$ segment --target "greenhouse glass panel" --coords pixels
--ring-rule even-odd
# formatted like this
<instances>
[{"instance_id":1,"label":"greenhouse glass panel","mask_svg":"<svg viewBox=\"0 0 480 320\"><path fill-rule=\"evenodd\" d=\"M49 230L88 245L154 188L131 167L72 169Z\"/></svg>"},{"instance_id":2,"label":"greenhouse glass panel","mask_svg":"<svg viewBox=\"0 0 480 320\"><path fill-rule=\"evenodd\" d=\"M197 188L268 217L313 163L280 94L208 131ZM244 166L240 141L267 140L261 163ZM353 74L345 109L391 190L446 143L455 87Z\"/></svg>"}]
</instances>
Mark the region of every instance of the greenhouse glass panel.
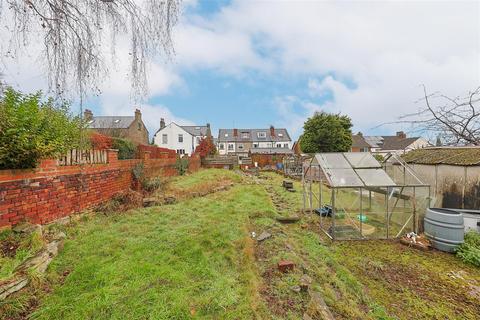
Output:
<instances>
[{"instance_id":1,"label":"greenhouse glass panel","mask_svg":"<svg viewBox=\"0 0 480 320\"><path fill-rule=\"evenodd\" d=\"M395 182L391 179L385 171L381 169L357 169L356 171L360 178L362 179L366 186L374 187L375 186L396 186Z\"/></svg>"},{"instance_id":2,"label":"greenhouse glass panel","mask_svg":"<svg viewBox=\"0 0 480 320\"><path fill-rule=\"evenodd\" d=\"M331 183L331 187L361 187L365 186L353 169L349 168L350 169L325 169L326 174L329 176Z\"/></svg>"},{"instance_id":3,"label":"greenhouse glass panel","mask_svg":"<svg viewBox=\"0 0 480 320\"><path fill-rule=\"evenodd\" d=\"M359 152L357 153L344 153L345 158L346 158L353 168L381 168L381 164L374 158L372 154L368 153Z\"/></svg>"},{"instance_id":4,"label":"greenhouse glass panel","mask_svg":"<svg viewBox=\"0 0 480 320\"><path fill-rule=\"evenodd\" d=\"M318 154L316 155L316 159L322 168L328 168L337 169L342 168L346 169L347 168L351 168L351 166L347 160L345 158L342 153L324 153L322 154Z\"/></svg>"}]
</instances>

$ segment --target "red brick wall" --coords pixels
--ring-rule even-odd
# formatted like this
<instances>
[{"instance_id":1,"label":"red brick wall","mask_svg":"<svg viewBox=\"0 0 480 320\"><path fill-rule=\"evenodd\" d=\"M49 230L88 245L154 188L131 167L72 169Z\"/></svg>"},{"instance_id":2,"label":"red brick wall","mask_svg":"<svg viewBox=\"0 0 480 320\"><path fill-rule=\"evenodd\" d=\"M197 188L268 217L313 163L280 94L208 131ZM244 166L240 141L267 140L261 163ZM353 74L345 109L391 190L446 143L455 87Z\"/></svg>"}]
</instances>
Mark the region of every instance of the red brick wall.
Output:
<instances>
[{"instance_id":1,"label":"red brick wall","mask_svg":"<svg viewBox=\"0 0 480 320\"><path fill-rule=\"evenodd\" d=\"M39 224L44 224L83 210L105 201L112 197L116 193L131 187L133 181L132 168L139 163L144 163L146 177L159 176L169 176L176 175L175 163L176 159L172 158L162 159L150 159L148 151L144 154L142 159L124 160L118 160L116 150L108 150L108 163L82 166L57 166L55 160L44 160L37 169L29 170L0 170L0 228L17 224L23 221ZM189 171L197 171L200 166L200 158L190 158Z\"/></svg>"}]
</instances>

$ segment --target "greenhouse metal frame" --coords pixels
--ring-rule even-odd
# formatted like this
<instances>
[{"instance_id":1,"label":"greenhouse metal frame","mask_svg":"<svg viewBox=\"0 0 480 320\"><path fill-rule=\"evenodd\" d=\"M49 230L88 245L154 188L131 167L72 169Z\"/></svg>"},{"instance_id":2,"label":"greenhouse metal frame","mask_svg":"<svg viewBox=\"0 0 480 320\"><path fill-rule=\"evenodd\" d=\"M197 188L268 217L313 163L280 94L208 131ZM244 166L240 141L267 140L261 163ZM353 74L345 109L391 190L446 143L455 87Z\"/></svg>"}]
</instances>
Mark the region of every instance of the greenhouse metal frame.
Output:
<instances>
[{"instance_id":1,"label":"greenhouse metal frame","mask_svg":"<svg viewBox=\"0 0 480 320\"><path fill-rule=\"evenodd\" d=\"M419 229L419 218L430 204L430 185L424 183L408 164L403 161L401 157L393 153L387 154L381 163L369 152L349 152L347 153L317 153L303 163L302 170L303 205L304 212L317 212L320 217L320 228L330 239L347 240L378 239L386 239L397 238L403 233L411 231L418 233ZM330 205L324 205L329 199ZM364 203L367 196L369 202ZM330 189L326 193L325 188ZM318 204L317 208L314 203Z\"/></svg>"}]
</instances>

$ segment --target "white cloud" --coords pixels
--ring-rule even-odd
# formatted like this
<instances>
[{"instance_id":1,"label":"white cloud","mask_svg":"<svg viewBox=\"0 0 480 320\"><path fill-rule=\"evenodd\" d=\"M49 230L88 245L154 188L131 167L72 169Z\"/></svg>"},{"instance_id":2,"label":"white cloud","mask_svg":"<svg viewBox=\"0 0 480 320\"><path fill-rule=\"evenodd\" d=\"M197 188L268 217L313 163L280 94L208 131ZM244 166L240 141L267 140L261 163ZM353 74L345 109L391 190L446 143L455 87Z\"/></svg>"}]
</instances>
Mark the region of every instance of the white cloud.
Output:
<instances>
[{"instance_id":1,"label":"white cloud","mask_svg":"<svg viewBox=\"0 0 480 320\"><path fill-rule=\"evenodd\" d=\"M319 2L268 2L236 1L223 9L208 22L200 18L189 20L179 33L179 54L182 65L199 68L217 68L223 72L241 73L244 69L253 69L275 77L286 77L302 75L310 78L306 86L315 107L337 112L341 111L351 116L357 130L367 131L383 122L394 121L399 115L413 111L418 107L414 102L423 95L419 85L424 83L430 91L440 90L446 94L455 95L462 94L480 84L480 20L479 3L454 1L352 2L325 1ZM291 127L298 131L299 117L305 118L308 114L308 107L301 110L290 110ZM287 106L275 99L280 118L285 122ZM319 105L319 98L333 93L333 100Z\"/></svg>"}]
</instances>

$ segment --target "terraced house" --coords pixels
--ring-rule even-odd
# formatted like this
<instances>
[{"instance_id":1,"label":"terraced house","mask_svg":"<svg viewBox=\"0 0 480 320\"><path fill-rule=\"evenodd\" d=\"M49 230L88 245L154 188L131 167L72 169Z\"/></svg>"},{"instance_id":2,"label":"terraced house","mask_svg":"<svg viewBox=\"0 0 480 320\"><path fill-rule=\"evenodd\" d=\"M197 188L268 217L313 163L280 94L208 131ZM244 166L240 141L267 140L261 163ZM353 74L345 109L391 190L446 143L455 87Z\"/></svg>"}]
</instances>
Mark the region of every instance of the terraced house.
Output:
<instances>
[{"instance_id":1,"label":"terraced house","mask_svg":"<svg viewBox=\"0 0 480 320\"><path fill-rule=\"evenodd\" d=\"M290 150L292 146L292 141L286 129L284 128L275 128L272 126L268 129L220 129L218 137L217 148L220 155L234 154L235 155L247 157L251 150L273 149L271 148L277 149Z\"/></svg>"}]
</instances>

